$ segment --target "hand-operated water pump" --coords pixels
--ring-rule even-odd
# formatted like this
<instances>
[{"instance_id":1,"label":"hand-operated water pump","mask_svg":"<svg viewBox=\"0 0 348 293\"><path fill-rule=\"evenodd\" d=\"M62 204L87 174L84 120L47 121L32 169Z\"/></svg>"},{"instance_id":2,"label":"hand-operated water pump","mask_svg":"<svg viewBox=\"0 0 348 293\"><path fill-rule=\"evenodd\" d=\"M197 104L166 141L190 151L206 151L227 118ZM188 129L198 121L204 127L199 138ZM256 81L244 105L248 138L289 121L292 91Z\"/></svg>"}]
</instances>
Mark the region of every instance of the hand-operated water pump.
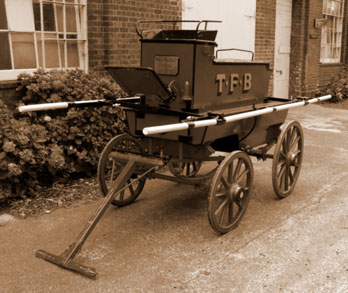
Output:
<instances>
[{"instance_id":1,"label":"hand-operated water pump","mask_svg":"<svg viewBox=\"0 0 348 293\"><path fill-rule=\"evenodd\" d=\"M253 60L254 55L251 51L251 60L239 60L221 59L214 55L216 31L207 29L209 21L187 21L197 24L194 30L177 29L184 21L139 21L136 29L141 41L141 67L105 67L129 97L110 102L103 100L67 102L21 106L18 111L42 111L74 107L91 107L105 105L122 107L126 114L129 132L115 137L106 145L100 157L97 175L104 199L76 240L59 256L41 250L35 255L55 264L90 277L96 277L95 269L76 263L73 259L109 205L123 206L132 203L140 194L144 187L146 179L158 178L208 188L208 217L211 227L218 233L226 233L236 227L245 213L252 193L254 171L250 155L262 159L272 158L272 180L274 191L279 198L287 197L294 189L300 172L303 155L303 131L297 120L284 123L289 109L331 99L330 95L311 99L301 98L291 100L268 97L267 93L271 70L268 63ZM143 30L139 28L153 23L163 25L173 24L172 29ZM202 163L213 164L212 170L201 172ZM157 171L169 166L170 175ZM273 154L269 153L274 145Z\"/></svg>"}]
</instances>

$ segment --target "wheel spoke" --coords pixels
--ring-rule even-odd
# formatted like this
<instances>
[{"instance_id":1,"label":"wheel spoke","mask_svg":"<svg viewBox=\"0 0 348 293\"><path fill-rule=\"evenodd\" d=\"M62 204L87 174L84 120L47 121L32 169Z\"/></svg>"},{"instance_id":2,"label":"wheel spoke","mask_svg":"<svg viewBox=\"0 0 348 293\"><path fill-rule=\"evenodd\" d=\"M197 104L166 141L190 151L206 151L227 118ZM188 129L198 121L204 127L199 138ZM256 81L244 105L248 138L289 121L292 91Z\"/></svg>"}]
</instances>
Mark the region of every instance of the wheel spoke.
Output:
<instances>
[{"instance_id":1,"label":"wheel spoke","mask_svg":"<svg viewBox=\"0 0 348 293\"><path fill-rule=\"evenodd\" d=\"M124 190L120 192L120 199L121 201L124 200L124 194L125 194Z\"/></svg>"},{"instance_id":2,"label":"wheel spoke","mask_svg":"<svg viewBox=\"0 0 348 293\"><path fill-rule=\"evenodd\" d=\"M112 158L112 164L111 175L109 183L109 189L113 188L112 187L113 180L114 176L115 162L114 158L113 160Z\"/></svg>"},{"instance_id":3,"label":"wheel spoke","mask_svg":"<svg viewBox=\"0 0 348 293\"><path fill-rule=\"evenodd\" d=\"M287 132L286 134L286 138L287 152L291 151L290 150L291 140L291 136L293 129L294 128L290 128Z\"/></svg>"},{"instance_id":4,"label":"wheel spoke","mask_svg":"<svg viewBox=\"0 0 348 293\"><path fill-rule=\"evenodd\" d=\"M239 211L243 209L242 203L238 200L236 201L235 202L239 208L238 212Z\"/></svg>"},{"instance_id":5,"label":"wheel spoke","mask_svg":"<svg viewBox=\"0 0 348 293\"><path fill-rule=\"evenodd\" d=\"M279 160L278 163L277 168L279 168L285 164L286 162L286 160Z\"/></svg>"},{"instance_id":6,"label":"wheel spoke","mask_svg":"<svg viewBox=\"0 0 348 293\"><path fill-rule=\"evenodd\" d=\"M298 150L294 152L295 157L297 157L301 152L301 151L299 148Z\"/></svg>"},{"instance_id":7,"label":"wheel spoke","mask_svg":"<svg viewBox=\"0 0 348 293\"><path fill-rule=\"evenodd\" d=\"M240 183L240 182L242 179L243 178L248 174L249 174L249 169L245 169L238 177L236 180L236 183Z\"/></svg>"},{"instance_id":8,"label":"wheel spoke","mask_svg":"<svg viewBox=\"0 0 348 293\"><path fill-rule=\"evenodd\" d=\"M228 213L229 211L228 215L228 219L230 225L233 221L233 202L230 202L228 205Z\"/></svg>"},{"instance_id":9,"label":"wheel spoke","mask_svg":"<svg viewBox=\"0 0 348 293\"><path fill-rule=\"evenodd\" d=\"M222 226L223 226L226 215L226 213L228 209L228 208L229 207L225 206L222 211L221 215L219 219L219 225Z\"/></svg>"},{"instance_id":10,"label":"wheel spoke","mask_svg":"<svg viewBox=\"0 0 348 293\"><path fill-rule=\"evenodd\" d=\"M289 186L289 181L288 183L289 177L288 173L289 175L289 168L287 165L285 173L285 184L284 188L285 186L285 191L287 191Z\"/></svg>"},{"instance_id":11,"label":"wheel spoke","mask_svg":"<svg viewBox=\"0 0 348 293\"><path fill-rule=\"evenodd\" d=\"M239 175L240 169L242 165L242 161L243 160L239 159L238 160L235 171L234 172L233 178L233 182L236 182L236 177Z\"/></svg>"},{"instance_id":12,"label":"wheel spoke","mask_svg":"<svg viewBox=\"0 0 348 293\"><path fill-rule=\"evenodd\" d=\"M284 137L283 143L282 141L282 145L283 149L282 148L283 154L286 154L288 152L287 147L286 139Z\"/></svg>"},{"instance_id":13,"label":"wheel spoke","mask_svg":"<svg viewBox=\"0 0 348 293\"><path fill-rule=\"evenodd\" d=\"M286 158L286 153L285 155L284 151L281 150L279 153L279 159L281 155L285 160Z\"/></svg>"},{"instance_id":14,"label":"wheel spoke","mask_svg":"<svg viewBox=\"0 0 348 293\"><path fill-rule=\"evenodd\" d=\"M225 187L226 190L228 190L230 186L229 185L226 181L224 177L222 175L221 177L221 182L222 182L224 187Z\"/></svg>"},{"instance_id":15,"label":"wheel spoke","mask_svg":"<svg viewBox=\"0 0 348 293\"><path fill-rule=\"evenodd\" d=\"M294 181L294 177L291 171L291 170L290 166L289 169L288 174L289 172L290 186L291 186Z\"/></svg>"},{"instance_id":16,"label":"wheel spoke","mask_svg":"<svg viewBox=\"0 0 348 293\"><path fill-rule=\"evenodd\" d=\"M286 165L282 165L282 166L278 174L278 176L279 178L284 175L284 172L286 168Z\"/></svg>"},{"instance_id":17,"label":"wheel spoke","mask_svg":"<svg viewBox=\"0 0 348 293\"><path fill-rule=\"evenodd\" d=\"M227 179L228 183L232 184L233 182L233 163L232 161L230 165L229 163L228 170L228 177Z\"/></svg>"},{"instance_id":18,"label":"wheel spoke","mask_svg":"<svg viewBox=\"0 0 348 293\"><path fill-rule=\"evenodd\" d=\"M225 192L216 193L215 195L217 198L226 197L226 192L224 191Z\"/></svg>"},{"instance_id":19,"label":"wheel spoke","mask_svg":"<svg viewBox=\"0 0 348 293\"><path fill-rule=\"evenodd\" d=\"M215 211L215 214L216 216L221 213L221 212L224 208L228 202L228 200L226 197L224 201L223 200Z\"/></svg>"},{"instance_id":20,"label":"wheel spoke","mask_svg":"<svg viewBox=\"0 0 348 293\"><path fill-rule=\"evenodd\" d=\"M135 193L133 187L133 185L130 185L129 188L129 190L132 196L133 195L134 197ZM129 184L132 182L129 180L126 182Z\"/></svg>"},{"instance_id":21,"label":"wheel spoke","mask_svg":"<svg viewBox=\"0 0 348 293\"><path fill-rule=\"evenodd\" d=\"M293 150L298 143L300 139L300 136L296 136L295 140L293 141L291 145L290 150Z\"/></svg>"},{"instance_id":22,"label":"wheel spoke","mask_svg":"<svg viewBox=\"0 0 348 293\"><path fill-rule=\"evenodd\" d=\"M291 130L290 141L289 140L290 146L290 150L291 148L291 147L295 138L297 135L297 131L295 127L294 126Z\"/></svg>"},{"instance_id":23,"label":"wheel spoke","mask_svg":"<svg viewBox=\"0 0 348 293\"><path fill-rule=\"evenodd\" d=\"M186 176L189 176L190 174L190 162L187 162L186 165Z\"/></svg>"},{"instance_id":24,"label":"wheel spoke","mask_svg":"<svg viewBox=\"0 0 348 293\"><path fill-rule=\"evenodd\" d=\"M283 184L284 176L286 172L285 173L286 169L286 165L284 165L280 171L278 176L279 178L279 186L280 190Z\"/></svg>"},{"instance_id":25,"label":"wheel spoke","mask_svg":"<svg viewBox=\"0 0 348 293\"><path fill-rule=\"evenodd\" d=\"M198 163L197 162L193 162L193 166L194 168L193 169L195 173L198 171Z\"/></svg>"}]
</instances>

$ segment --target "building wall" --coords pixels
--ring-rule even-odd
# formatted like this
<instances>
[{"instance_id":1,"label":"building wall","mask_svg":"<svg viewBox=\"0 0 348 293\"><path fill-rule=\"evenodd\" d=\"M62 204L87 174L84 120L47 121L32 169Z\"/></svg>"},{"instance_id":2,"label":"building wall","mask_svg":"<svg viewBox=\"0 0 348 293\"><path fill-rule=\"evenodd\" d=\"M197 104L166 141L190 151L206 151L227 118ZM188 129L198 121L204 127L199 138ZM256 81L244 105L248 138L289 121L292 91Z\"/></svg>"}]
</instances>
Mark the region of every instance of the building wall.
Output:
<instances>
[{"instance_id":1,"label":"building wall","mask_svg":"<svg viewBox=\"0 0 348 293\"><path fill-rule=\"evenodd\" d=\"M256 7L256 17L255 40L255 60L264 61L269 62L273 69L274 61L275 33L276 2L276 0L257 0ZM268 93L271 95L273 86L273 72L270 80Z\"/></svg>"},{"instance_id":2,"label":"building wall","mask_svg":"<svg viewBox=\"0 0 348 293\"><path fill-rule=\"evenodd\" d=\"M88 28L89 64L90 68L101 70L104 65L125 66L134 66L139 65L140 57L140 49L139 38L135 30L137 21L149 19L155 20L166 19L174 20L175 19L181 19L182 11L182 0L144 0L140 1L132 0L88 0Z\"/></svg>"},{"instance_id":3,"label":"building wall","mask_svg":"<svg viewBox=\"0 0 348 293\"><path fill-rule=\"evenodd\" d=\"M216 49L221 49L234 48L254 51L255 45L255 24L256 0L220 0L216 1L206 0L182 0L183 5L182 14L183 20L217 20L222 22L220 23L208 23L208 29L218 31L215 41L218 45ZM244 59L249 61L251 57L250 53L235 50L229 51L220 52L219 58ZM184 28L192 28L192 24L188 23L183 25Z\"/></svg>"}]
</instances>

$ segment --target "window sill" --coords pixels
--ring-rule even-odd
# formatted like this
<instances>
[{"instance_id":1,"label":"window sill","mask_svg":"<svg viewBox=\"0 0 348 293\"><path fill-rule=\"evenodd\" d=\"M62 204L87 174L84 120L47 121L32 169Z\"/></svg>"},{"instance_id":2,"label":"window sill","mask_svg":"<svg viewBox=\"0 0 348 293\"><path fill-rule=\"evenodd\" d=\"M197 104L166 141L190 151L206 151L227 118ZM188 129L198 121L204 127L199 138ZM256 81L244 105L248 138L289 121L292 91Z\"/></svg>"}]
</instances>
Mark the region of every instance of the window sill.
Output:
<instances>
[{"instance_id":1,"label":"window sill","mask_svg":"<svg viewBox=\"0 0 348 293\"><path fill-rule=\"evenodd\" d=\"M340 62L335 62L337 63L320 63L320 67L330 67L337 66L335 67L339 66L343 66L341 67L345 66L345 64Z\"/></svg>"}]
</instances>

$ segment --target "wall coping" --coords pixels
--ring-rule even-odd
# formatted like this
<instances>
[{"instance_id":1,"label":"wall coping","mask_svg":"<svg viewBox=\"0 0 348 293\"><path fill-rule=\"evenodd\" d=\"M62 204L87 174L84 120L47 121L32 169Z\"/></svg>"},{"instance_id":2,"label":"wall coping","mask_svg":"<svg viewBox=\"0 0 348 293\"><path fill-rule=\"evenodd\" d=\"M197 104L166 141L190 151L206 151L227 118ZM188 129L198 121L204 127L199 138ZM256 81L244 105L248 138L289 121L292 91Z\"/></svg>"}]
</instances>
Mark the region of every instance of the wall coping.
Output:
<instances>
[{"instance_id":1,"label":"wall coping","mask_svg":"<svg viewBox=\"0 0 348 293\"><path fill-rule=\"evenodd\" d=\"M0 81L0 90L11 89L16 89L20 84L20 82L16 80L13 80L9 81Z\"/></svg>"}]
</instances>

